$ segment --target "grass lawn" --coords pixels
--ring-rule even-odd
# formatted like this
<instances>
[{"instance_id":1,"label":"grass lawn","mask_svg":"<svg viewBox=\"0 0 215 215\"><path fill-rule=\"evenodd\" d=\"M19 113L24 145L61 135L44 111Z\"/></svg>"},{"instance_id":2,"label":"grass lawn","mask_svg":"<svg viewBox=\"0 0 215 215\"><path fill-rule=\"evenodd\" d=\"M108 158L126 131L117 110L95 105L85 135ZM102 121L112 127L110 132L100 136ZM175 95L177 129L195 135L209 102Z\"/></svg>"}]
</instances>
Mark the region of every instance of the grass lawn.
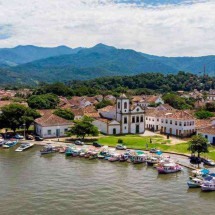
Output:
<instances>
[{"instance_id":1,"label":"grass lawn","mask_svg":"<svg viewBox=\"0 0 215 215\"><path fill-rule=\"evenodd\" d=\"M146 150L147 148L146 146L148 145L148 149L155 148L159 149L166 152L175 152L179 153L188 154L189 156L190 152L186 149L188 148L188 143L182 143L171 145L170 140L165 139L160 136L147 137L147 136L142 137L137 135L126 135L124 136L104 136L99 138L99 141L101 144L115 147L118 142L119 139L123 140L123 144L127 146L129 148ZM215 160L215 148L209 147L209 149L210 153L204 154L202 156L208 157L214 160ZM150 138L152 139L152 143L150 143Z\"/></svg>"}]
</instances>

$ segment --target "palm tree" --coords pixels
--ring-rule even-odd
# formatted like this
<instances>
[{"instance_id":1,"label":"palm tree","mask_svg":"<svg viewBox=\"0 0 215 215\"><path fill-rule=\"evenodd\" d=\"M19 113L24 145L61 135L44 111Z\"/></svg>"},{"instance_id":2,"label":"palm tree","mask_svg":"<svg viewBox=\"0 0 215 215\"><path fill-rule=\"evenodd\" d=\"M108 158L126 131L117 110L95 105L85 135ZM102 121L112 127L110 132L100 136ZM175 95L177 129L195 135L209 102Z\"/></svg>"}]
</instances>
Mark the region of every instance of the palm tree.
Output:
<instances>
[{"instance_id":1,"label":"palm tree","mask_svg":"<svg viewBox=\"0 0 215 215\"><path fill-rule=\"evenodd\" d=\"M200 158L200 154L202 153L206 153L210 152L208 150L208 140L201 135L197 135L193 136L193 137L189 143L189 145L188 150L192 152L191 153L195 154L196 152L199 160ZM199 163L198 166L199 168Z\"/></svg>"}]
</instances>

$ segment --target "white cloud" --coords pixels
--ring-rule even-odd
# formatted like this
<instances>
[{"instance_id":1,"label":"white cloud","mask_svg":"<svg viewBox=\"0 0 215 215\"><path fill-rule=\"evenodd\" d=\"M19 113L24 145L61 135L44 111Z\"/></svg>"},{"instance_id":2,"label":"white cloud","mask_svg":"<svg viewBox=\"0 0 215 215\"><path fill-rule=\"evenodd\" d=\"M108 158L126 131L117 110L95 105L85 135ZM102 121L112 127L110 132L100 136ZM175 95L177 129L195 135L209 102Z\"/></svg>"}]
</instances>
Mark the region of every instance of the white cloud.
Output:
<instances>
[{"instance_id":1,"label":"white cloud","mask_svg":"<svg viewBox=\"0 0 215 215\"><path fill-rule=\"evenodd\" d=\"M121 48L129 48L144 52L158 55L173 56L177 56L188 55L193 56L214 54L215 46L214 37L215 39L215 17L214 13L215 9L215 4L214 0L203 1L198 0L188 4L164 4L154 7L144 4L138 5L133 3L123 4L119 4L112 0L15 0L0 0L0 26L10 26L10 37L0 40L0 47L10 47L18 45L32 44L42 46L48 46L67 45L72 47L76 47L80 46L89 47L99 43L103 43Z\"/></svg>"}]
</instances>

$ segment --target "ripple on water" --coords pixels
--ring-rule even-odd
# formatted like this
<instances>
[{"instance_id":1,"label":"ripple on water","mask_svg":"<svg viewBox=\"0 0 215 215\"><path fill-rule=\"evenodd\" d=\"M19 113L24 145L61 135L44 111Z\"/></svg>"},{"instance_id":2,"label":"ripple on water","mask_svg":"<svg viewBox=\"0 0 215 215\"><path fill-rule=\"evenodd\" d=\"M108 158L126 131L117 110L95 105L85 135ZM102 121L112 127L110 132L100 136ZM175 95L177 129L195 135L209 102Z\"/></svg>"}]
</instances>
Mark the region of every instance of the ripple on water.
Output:
<instances>
[{"instance_id":1,"label":"ripple on water","mask_svg":"<svg viewBox=\"0 0 215 215\"><path fill-rule=\"evenodd\" d=\"M16 213L18 215L27 215L32 214L45 215L50 214L54 215L69 214L91 214L95 215L124 214L187 214L189 210L194 214L201 214L205 213L212 214L214 211L214 205L215 193L203 193L198 189L188 190L186 183L189 173L186 169L180 173L168 175L158 175L155 169L144 165L134 165L127 163L112 163L102 160L90 160L82 158L66 158L62 155L58 154L40 157L36 148L26 153L15 153L11 151L0 153L0 199L1 215L8 215Z\"/></svg>"}]
</instances>

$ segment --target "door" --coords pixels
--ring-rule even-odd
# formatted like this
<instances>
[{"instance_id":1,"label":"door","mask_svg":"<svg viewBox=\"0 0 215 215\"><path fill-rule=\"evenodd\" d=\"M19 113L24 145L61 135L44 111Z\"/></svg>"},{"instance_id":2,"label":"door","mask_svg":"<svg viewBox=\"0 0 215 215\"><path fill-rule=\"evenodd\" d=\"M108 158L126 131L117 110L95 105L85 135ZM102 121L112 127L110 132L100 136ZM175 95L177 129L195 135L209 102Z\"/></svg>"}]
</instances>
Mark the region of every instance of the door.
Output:
<instances>
[{"instance_id":1,"label":"door","mask_svg":"<svg viewBox=\"0 0 215 215\"><path fill-rule=\"evenodd\" d=\"M215 145L215 137L213 137L213 145Z\"/></svg>"},{"instance_id":2,"label":"door","mask_svg":"<svg viewBox=\"0 0 215 215\"><path fill-rule=\"evenodd\" d=\"M56 136L59 137L60 137L60 129L56 129Z\"/></svg>"},{"instance_id":3,"label":"door","mask_svg":"<svg viewBox=\"0 0 215 215\"><path fill-rule=\"evenodd\" d=\"M136 133L140 133L139 132L140 128L139 130L139 125L136 125Z\"/></svg>"},{"instance_id":4,"label":"door","mask_svg":"<svg viewBox=\"0 0 215 215\"><path fill-rule=\"evenodd\" d=\"M170 128L170 135L172 135L172 128Z\"/></svg>"},{"instance_id":5,"label":"door","mask_svg":"<svg viewBox=\"0 0 215 215\"><path fill-rule=\"evenodd\" d=\"M116 128L113 128L113 135L116 135Z\"/></svg>"}]
</instances>

